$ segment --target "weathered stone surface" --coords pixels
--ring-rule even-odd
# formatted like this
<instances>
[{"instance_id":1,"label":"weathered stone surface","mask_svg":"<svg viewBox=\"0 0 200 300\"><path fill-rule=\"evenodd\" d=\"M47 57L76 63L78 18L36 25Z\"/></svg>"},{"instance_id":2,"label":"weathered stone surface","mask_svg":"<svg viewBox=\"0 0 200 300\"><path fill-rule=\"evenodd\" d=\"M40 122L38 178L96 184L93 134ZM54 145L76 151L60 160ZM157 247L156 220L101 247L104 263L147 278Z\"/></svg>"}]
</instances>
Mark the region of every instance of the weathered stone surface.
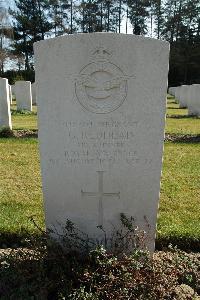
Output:
<instances>
[{"instance_id":1,"label":"weathered stone surface","mask_svg":"<svg viewBox=\"0 0 200 300\"><path fill-rule=\"evenodd\" d=\"M15 96L15 85L13 84L12 86L11 84L12 96L16 97Z\"/></svg>"},{"instance_id":2,"label":"weathered stone surface","mask_svg":"<svg viewBox=\"0 0 200 300\"><path fill-rule=\"evenodd\" d=\"M9 85L9 92L10 104L12 104L12 99L13 101L12 96L12 92L11 85Z\"/></svg>"},{"instance_id":3,"label":"weathered stone surface","mask_svg":"<svg viewBox=\"0 0 200 300\"><path fill-rule=\"evenodd\" d=\"M174 97L175 95L175 93L176 87L170 87L169 90L169 94L173 95Z\"/></svg>"},{"instance_id":4,"label":"weathered stone surface","mask_svg":"<svg viewBox=\"0 0 200 300\"><path fill-rule=\"evenodd\" d=\"M169 45L165 42L138 36L106 33L97 33L93 34L79 34L61 37L40 42L35 44L36 75L39 119L39 132L46 224L48 228L54 225L59 228L57 222L62 223L69 219L78 225L80 229L94 239L103 239L104 235L98 226L103 227L109 237L119 225L120 213L134 217L137 225L148 232L148 245L150 249L154 249L154 242L159 194L164 133Z\"/></svg>"},{"instance_id":5,"label":"weathered stone surface","mask_svg":"<svg viewBox=\"0 0 200 300\"><path fill-rule=\"evenodd\" d=\"M194 84L190 86L190 93L189 97L190 97L188 105L188 111L189 115L193 115L200 116L200 84Z\"/></svg>"},{"instance_id":6,"label":"weathered stone surface","mask_svg":"<svg viewBox=\"0 0 200 300\"><path fill-rule=\"evenodd\" d=\"M182 87L178 86L177 86L175 90L175 100L178 104L180 101L180 88Z\"/></svg>"},{"instance_id":7,"label":"weathered stone surface","mask_svg":"<svg viewBox=\"0 0 200 300\"><path fill-rule=\"evenodd\" d=\"M179 94L179 98L180 108L186 108L187 106L187 91L188 87L187 85L184 85L180 86Z\"/></svg>"},{"instance_id":8,"label":"weathered stone surface","mask_svg":"<svg viewBox=\"0 0 200 300\"><path fill-rule=\"evenodd\" d=\"M31 82L27 81L17 81L15 84L15 92L17 107L18 110L27 110L32 111L32 101L31 86Z\"/></svg>"},{"instance_id":9,"label":"weathered stone surface","mask_svg":"<svg viewBox=\"0 0 200 300\"><path fill-rule=\"evenodd\" d=\"M10 103L9 88L8 79L2 78L0 78L0 127L7 127L11 129L12 129L11 117L10 108Z\"/></svg>"},{"instance_id":10,"label":"weathered stone surface","mask_svg":"<svg viewBox=\"0 0 200 300\"><path fill-rule=\"evenodd\" d=\"M34 83L33 82L31 86L32 94L32 104L35 105L37 104L36 93L36 84Z\"/></svg>"}]
</instances>

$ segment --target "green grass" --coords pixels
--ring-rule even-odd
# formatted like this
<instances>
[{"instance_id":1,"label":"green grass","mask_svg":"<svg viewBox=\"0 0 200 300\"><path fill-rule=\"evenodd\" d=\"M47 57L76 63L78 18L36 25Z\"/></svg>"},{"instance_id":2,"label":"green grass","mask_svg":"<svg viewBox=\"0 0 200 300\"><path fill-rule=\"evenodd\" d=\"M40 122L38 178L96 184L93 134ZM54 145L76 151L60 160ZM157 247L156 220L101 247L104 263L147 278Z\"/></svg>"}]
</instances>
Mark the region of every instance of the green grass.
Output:
<instances>
[{"instance_id":1,"label":"green grass","mask_svg":"<svg viewBox=\"0 0 200 300\"><path fill-rule=\"evenodd\" d=\"M163 167L163 172L161 186L161 191L158 228L158 236L165 237L169 236L180 237L185 236L193 238L200 238L200 207L199 203L200 187L200 144L171 143L168 141L165 145Z\"/></svg>"},{"instance_id":2,"label":"green grass","mask_svg":"<svg viewBox=\"0 0 200 300\"><path fill-rule=\"evenodd\" d=\"M181 108L180 110L179 105L180 104L175 103L175 99L173 97L169 97L167 103L167 113L169 116L176 115L184 116L188 115L188 110L186 109Z\"/></svg>"},{"instance_id":3,"label":"green grass","mask_svg":"<svg viewBox=\"0 0 200 300\"><path fill-rule=\"evenodd\" d=\"M33 106L33 111L32 113L24 114L17 113L17 110L15 101L14 100L12 106L11 104L11 109L13 113L12 117L12 121L13 129L16 130L24 129L29 130L36 130L37 128L37 114L36 116L37 111L37 107L35 106Z\"/></svg>"},{"instance_id":4,"label":"green grass","mask_svg":"<svg viewBox=\"0 0 200 300\"><path fill-rule=\"evenodd\" d=\"M31 215L42 228L44 226L42 204L41 179L39 166L38 143L36 139L0 139L0 195L0 207L1 211L0 218L0 231L1 235L6 233L15 234L20 234L23 227L27 228L29 232L34 232L36 228L30 220Z\"/></svg>"},{"instance_id":5,"label":"green grass","mask_svg":"<svg viewBox=\"0 0 200 300\"><path fill-rule=\"evenodd\" d=\"M5 241L5 237L22 234L22 227L25 227L29 232L33 233L38 231L30 220L31 215L40 227L44 228L44 219L42 203L42 195L38 148L38 143L37 139L7 138L0 140L0 208L1 212L0 217L0 242ZM163 170L159 213L158 222L158 238L175 240L181 238L185 241L188 239L200 239L200 207L199 203L200 187L200 143L181 143L165 142ZM188 114L186 109L179 109L177 104L174 103L173 99L169 99L167 113L172 116L177 115L183 116L181 119L167 118L166 131L170 133L200 134L200 119L184 117ZM13 120L13 127L16 129L37 129L36 114L26 115L16 114L12 116ZM15 106L11 107L15 110Z\"/></svg>"},{"instance_id":6,"label":"green grass","mask_svg":"<svg viewBox=\"0 0 200 300\"><path fill-rule=\"evenodd\" d=\"M189 117L188 114L188 110L186 109L180 109L178 104L174 103L174 98L170 98L168 101L167 108L167 115L170 117L167 117L166 122L166 133L191 134L200 134L200 118L193 117Z\"/></svg>"}]
</instances>

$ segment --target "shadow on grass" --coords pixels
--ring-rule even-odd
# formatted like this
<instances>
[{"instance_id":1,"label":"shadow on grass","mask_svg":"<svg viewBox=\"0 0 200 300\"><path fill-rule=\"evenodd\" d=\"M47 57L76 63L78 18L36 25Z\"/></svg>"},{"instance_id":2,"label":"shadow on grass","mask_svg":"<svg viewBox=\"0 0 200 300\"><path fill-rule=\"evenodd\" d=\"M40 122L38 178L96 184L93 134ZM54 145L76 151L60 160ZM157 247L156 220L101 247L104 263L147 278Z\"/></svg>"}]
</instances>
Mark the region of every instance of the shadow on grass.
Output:
<instances>
[{"instance_id":1,"label":"shadow on grass","mask_svg":"<svg viewBox=\"0 0 200 300\"><path fill-rule=\"evenodd\" d=\"M37 129L29 130L21 129L17 129L19 130L9 130L5 131L5 130L0 132L0 138L38 138L38 131Z\"/></svg>"},{"instance_id":2,"label":"shadow on grass","mask_svg":"<svg viewBox=\"0 0 200 300\"><path fill-rule=\"evenodd\" d=\"M156 250L164 250L170 246L168 245L173 245L171 246L176 247L179 249L188 252L200 252L200 237L198 238L187 236L171 236L167 237L158 237L155 244Z\"/></svg>"},{"instance_id":3,"label":"shadow on grass","mask_svg":"<svg viewBox=\"0 0 200 300\"><path fill-rule=\"evenodd\" d=\"M165 136L165 142L169 142L182 143L200 143L200 134L195 135L189 134L183 135L185 134L170 134L166 133Z\"/></svg>"},{"instance_id":4,"label":"shadow on grass","mask_svg":"<svg viewBox=\"0 0 200 300\"><path fill-rule=\"evenodd\" d=\"M11 109L11 113L14 117L15 114L15 116L26 115L35 115L33 116L37 115L37 112L35 112L27 110L17 110Z\"/></svg>"},{"instance_id":5,"label":"shadow on grass","mask_svg":"<svg viewBox=\"0 0 200 300\"><path fill-rule=\"evenodd\" d=\"M198 238L187 236L170 236L168 237L158 237L156 240L155 244L156 250L165 250L170 244L174 247L178 247L178 249L188 252L192 251L193 252L200 252L200 237ZM14 233L2 232L4 233L0 233L0 248L2 249L11 248L15 249L16 248L22 248L27 246L27 241L30 237L30 233L23 232L19 233ZM41 238L41 236L40 232L36 233L33 233L31 236L32 239L36 239L36 240Z\"/></svg>"},{"instance_id":6,"label":"shadow on grass","mask_svg":"<svg viewBox=\"0 0 200 300\"><path fill-rule=\"evenodd\" d=\"M187 118L195 119L199 119L199 117L192 115L168 115L167 113L167 118L182 119L189 119Z\"/></svg>"},{"instance_id":7,"label":"shadow on grass","mask_svg":"<svg viewBox=\"0 0 200 300\"><path fill-rule=\"evenodd\" d=\"M21 130L14 130L14 137L19 138L38 138L38 131L37 129L29 130L19 129Z\"/></svg>"},{"instance_id":8,"label":"shadow on grass","mask_svg":"<svg viewBox=\"0 0 200 300\"><path fill-rule=\"evenodd\" d=\"M0 247L1 249L12 248L16 248L25 247L27 244L27 239L29 239L31 234L31 236L32 238L37 240L38 239L42 236L41 235L39 232L30 234L31 233L24 231L26 230L22 230L22 232L17 233L4 232L0 232Z\"/></svg>"},{"instance_id":9,"label":"shadow on grass","mask_svg":"<svg viewBox=\"0 0 200 300\"><path fill-rule=\"evenodd\" d=\"M176 107L169 107L169 106L166 108L171 109L177 109L175 110L179 109L183 109L182 108ZM173 103L176 104L178 103ZM170 104L172 104L171 102Z\"/></svg>"},{"instance_id":10,"label":"shadow on grass","mask_svg":"<svg viewBox=\"0 0 200 300\"><path fill-rule=\"evenodd\" d=\"M176 102L174 97L168 97L168 104L177 104L177 102Z\"/></svg>"}]
</instances>

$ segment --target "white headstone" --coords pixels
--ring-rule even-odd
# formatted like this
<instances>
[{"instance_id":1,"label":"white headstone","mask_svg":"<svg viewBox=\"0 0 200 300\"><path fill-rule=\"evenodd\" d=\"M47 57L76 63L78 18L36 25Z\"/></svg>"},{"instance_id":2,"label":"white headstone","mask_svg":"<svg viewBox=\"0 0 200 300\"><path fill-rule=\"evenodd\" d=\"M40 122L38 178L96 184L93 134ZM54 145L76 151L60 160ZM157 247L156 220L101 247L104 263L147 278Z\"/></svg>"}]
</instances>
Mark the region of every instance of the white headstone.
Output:
<instances>
[{"instance_id":1,"label":"white headstone","mask_svg":"<svg viewBox=\"0 0 200 300\"><path fill-rule=\"evenodd\" d=\"M12 104L12 99L13 101L12 96L12 92L11 85L9 85L9 92L10 104Z\"/></svg>"},{"instance_id":2,"label":"white headstone","mask_svg":"<svg viewBox=\"0 0 200 300\"><path fill-rule=\"evenodd\" d=\"M174 96L175 96L175 93L176 87L170 87L170 94Z\"/></svg>"},{"instance_id":3,"label":"white headstone","mask_svg":"<svg viewBox=\"0 0 200 300\"><path fill-rule=\"evenodd\" d=\"M15 96L15 85L11 85L12 95Z\"/></svg>"},{"instance_id":4,"label":"white headstone","mask_svg":"<svg viewBox=\"0 0 200 300\"><path fill-rule=\"evenodd\" d=\"M180 101L180 92L181 86L177 86L175 90L175 100L178 104Z\"/></svg>"},{"instance_id":5,"label":"white headstone","mask_svg":"<svg viewBox=\"0 0 200 300\"><path fill-rule=\"evenodd\" d=\"M16 100L15 91L15 85L11 85L12 96L12 100Z\"/></svg>"},{"instance_id":6,"label":"white headstone","mask_svg":"<svg viewBox=\"0 0 200 300\"><path fill-rule=\"evenodd\" d=\"M192 89L192 85L187 85L186 96L186 100L188 111L188 115L189 113L189 106L192 106L190 105L191 101L191 97Z\"/></svg>"},{"instance_id":7,"label":"white headstone","mask_svg":"<svg viewBox=\"0 0 200 300\"><path fill-rule=\"evenodd\" d=\"M39 117L39 132L43 186L47 227L57 226L57 222L62 223L68 218L92 238L100 239L104 236L98 226L103 226L108 236L113 230L113 226L118 226L120 213L134 217L138 226L148 231L148 245L151 251L154 247L154 243L161 173L165 118L169 45L165 42L139 36L107 33L95 33L93 34L79 34L61 37L40 42L35 44L36 75Z\"/></svg>"},{"instance_id":8,"label":"white headstone","mask_svg":"<svg viewBox=\"0 0 200 300\"><path fill-rule=\"evenodd\" d=\"M172 93L172 87L170 87L168 88L168 92L170 95L174 95Z\"/></svg>"},{"instance_id":9,"label":"white headstone","mask_svg":"<svg viewBox=\"0 0 200 300\"><path fill-rule=\"evenodd\" d=\"M15 92L17 107L18 110L27 110L32 111L32 101L31 86L31 82L27 81L17 81L15 84Z\"/></svg>"},{"instance_id":10,"label":"white headstone","mask_svg":"<svg viewBox=\"0 0 200 300\"><path fill-rule=\"evenodd\" d=\"M180 91L179 98L180 108L186 108L187 106L187 91L188 87L187 85L183 85L180 87Z\"/></svg>"},{"instance_id":11,"label":"white headstone","mask_svg":"<svg viewBox=\"0 0 200 300\"><path fill-rule=\"evenodd\" d=\"M200 84L194 84L190 86L190 96L188 108L188 113L189 115L193 115L200 116Z\"/></svg>"},{"instance_id":12,"label":"white headstone","mask_svg":"<svg viewBox=\"0 0 200 300\"><path fill-rule=\"evenodd\" d=\"M36 83L34 83L36 82L32 83L31 87L32 91L32 104L35 105L37 104L36 95Z\"/></svg>"},{"instance_id":13,"label":"white headstone","mask_svg":"<svg viewBox=\"0 0 200 300\"><path fill-rule=\"evenodd\" d=\"M12 129L11 117L10 108L10 103L9 90L8 79L2 78L0 78L0 127L7 127L11 129Z\"/></svg>"}]
</instances>

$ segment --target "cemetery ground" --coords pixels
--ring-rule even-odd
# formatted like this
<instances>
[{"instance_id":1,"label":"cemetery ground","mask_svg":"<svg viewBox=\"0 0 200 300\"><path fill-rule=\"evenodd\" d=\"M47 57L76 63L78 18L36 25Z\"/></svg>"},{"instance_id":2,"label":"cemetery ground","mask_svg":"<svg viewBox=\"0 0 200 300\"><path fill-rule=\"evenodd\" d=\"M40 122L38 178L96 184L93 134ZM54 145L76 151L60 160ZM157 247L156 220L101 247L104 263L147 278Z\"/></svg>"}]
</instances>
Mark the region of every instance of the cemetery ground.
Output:
<instances>
[{"instance_id":1,"label":"cemetery ground","mask_svg":"<svg viewBox=\"0 0 200 300\"><path fill-rule=\"evenodd\" d=\"M170 252L156 252L153 263L146 253L136 253L130 258L124 257L117 260L113 255L108 255L101 249L96 250L81 267L76 261L68 257L69 263L64 262L64 257L61 248L57 249L58 253L62 253L59 258L50 251L48 259L41 250L43 240L39 238L35 253L28 251L12 252L11 258L8 253L5 262L8 266L3 269L3 274L7 281L6 286L0 284L0 291L1 299L33 299L30 295L37 295L38 299L158 299L199 299L200 291L199 265L200 257L198 253L194 255L180 251L176 252L172 247ZM168 97L168 104L166 126L166 136L163 165L156 245L158 250L170 244L183 250L200 252L200 208L199 204L200 186L200 119L195 117L187 116L187 109L180 109L172 97ZM39 163L38 141L36 137L37 124L36 107L32 113L22 112L16 112L16 107L12 104L12 120L15 137L0 138L0 207L1 211L0 224L0 242L1 248L12 247L16 248L24 245L24 239L28 239L32 236L40 236L40 229L44 229L44 221ZM14 268L16 284L16 290L19 285L18 278L22 281L23 291L13 290L14 298L3 298L4 294L7 295L13 276L9 273L9 263ZM48 265L53 256L54 263L50 264L52 269L50 277L45 272L41 272L42 264L23 266L23 261L39 261L43 257L43 267ZM67 277L69 266L74 271ZM47 276L49 280L41 285L41 280L47 280ZM33 276L25 272L31 273L34 268ZM24 287L29 281L29 288ZM46 295L47 289L50 296ZM130 288L132 292L130 297Z\"/></svg>"}]
</instances>

